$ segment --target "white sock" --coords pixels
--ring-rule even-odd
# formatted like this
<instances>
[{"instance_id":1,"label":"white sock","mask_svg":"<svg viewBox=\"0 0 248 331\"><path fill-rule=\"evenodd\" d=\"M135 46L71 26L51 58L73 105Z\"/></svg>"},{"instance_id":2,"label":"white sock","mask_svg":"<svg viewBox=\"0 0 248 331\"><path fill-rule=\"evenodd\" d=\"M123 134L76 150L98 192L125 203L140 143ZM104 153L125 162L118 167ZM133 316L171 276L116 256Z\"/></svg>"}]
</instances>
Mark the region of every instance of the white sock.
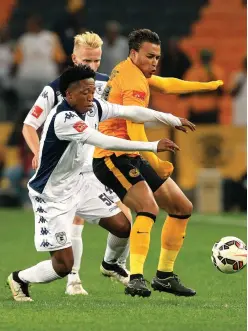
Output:
<instances>
[{"instance_id":1,"label":"white sock","mask_svg":"<svg viewBox=\"0 0 248 331\"><path fill-rule=\"evenodd\" d=\"M129 238L119 238L110 233L108 235L107 242L107 246L105 251L104 260L106 263L113 264L117 262L117 261L124 252L126 248L127 245L129 245Z\"/></svg>"},{"instance_id":2,"label":"white sock","mask_svg":"<svg viewBox=\"0 0 248 331\"><path fill-rule=\"evenodd\" d=\"M119 256L117 263L118 261L118 264L124 268L126 268L127 259L128 259L130 251L130 241L128 240L127 244L123 252L120 257Z\"/></svg>"},{"instance_id":3,"label":"white sock","mask_svg":"<svg viewBox=\"0 0 248 331\"><path fill-rule=\"evenodd\" d=\"M51 260L47 260L41 262L34 266L19 272L18 275L21 280L26 283L48 283L61 278L55 271L53 267L52 262Z\"/></svg>"},{"instance_id":4,"label":"white sock","mask_svg":"<svg viewBox=\"0 0 248 331\"><path fill-rule=\"evenodd\" d=\"M83 251L82 230L83 232L84 225L80 225L72 224L71 238L73 254L74 258L74 264L72 270L72 272L77 273L79 272L81 264L81 262Z\"/></svg>"}]
</instances>

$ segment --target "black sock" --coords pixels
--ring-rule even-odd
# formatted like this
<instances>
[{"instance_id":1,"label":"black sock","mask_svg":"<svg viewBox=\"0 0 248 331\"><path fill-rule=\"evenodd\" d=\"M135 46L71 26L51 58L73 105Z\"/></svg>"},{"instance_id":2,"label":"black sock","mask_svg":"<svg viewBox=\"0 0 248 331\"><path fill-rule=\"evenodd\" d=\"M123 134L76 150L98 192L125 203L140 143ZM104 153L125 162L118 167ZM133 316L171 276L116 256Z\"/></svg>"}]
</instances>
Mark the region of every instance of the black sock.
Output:
<instances>
[{"instance_id":1,"label":"black sock","mask_svg":"<svg viewBox=\"0 0 248 331\"><path fill-rule=\"evenodd\" d=\"M113 264L108 263L103 260L102 263L103 268L107 270L113 270L114 266L118 265L117 264L115 261Z\"/></svg>"},{"instance_id":2,"label":"black sock","mask_svg":"<svg viewBox=\"0 0 248 331\"><path fill-rule=\"evenodd\" d=\"M19 283L25 283L19 278L18 273L21 271L19 270L20 271L15 271L11 274L14 276L12 276L14 281L18 282Z\"/></svg>"},{"instance_id":3,"label":"black sock","mask_svg":"<svg viewBox=\"0 0 248 331\"><path fill-rule=\"evenodd\" d=\"M141 274L133 274L131 275L130 276L130 281L134 279L143 279L143 275Z\"/></svg>"},{"instance_id":4,"label":"black sock","mask_svg":"<svg viewBox=\"0 0 248 331\"><path fill-rule=\"evenodd\" d=\"M172 276L173 274L173 272L164 272L157 270L156 276L160 279L164 279Z\"/></svg>"}]
</instances>

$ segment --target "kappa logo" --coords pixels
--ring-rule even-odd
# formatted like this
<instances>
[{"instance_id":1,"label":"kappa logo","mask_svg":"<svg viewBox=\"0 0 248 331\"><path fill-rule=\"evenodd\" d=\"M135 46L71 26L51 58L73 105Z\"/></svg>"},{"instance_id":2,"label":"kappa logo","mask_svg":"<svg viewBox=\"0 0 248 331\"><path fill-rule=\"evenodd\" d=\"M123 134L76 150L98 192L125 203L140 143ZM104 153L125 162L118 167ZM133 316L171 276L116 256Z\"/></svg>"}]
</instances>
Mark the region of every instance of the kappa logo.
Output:
<instances>
[{"instance_id":1,"label":"kappa logo","mask_svg":"<svg viewBox=\"0 0 248 331\"><path fill-rule=\"evenodd\" d=\"M48 100L48 92L46 91L44 91L41 95L43 98Z\"/></svg>"},{"instance_id":2,"label":"kappa logo","mask_svg":"<svg viewBox=\"0 0 248 331\"><path fill-rule=\"evenodd\" d=\"M58 233L57 234L56 232L55 237L57 241L60 245L65 245L67 241L67 237L65 232L60 232Z\"/></svg>"},{"instance_id":3,"label":"kappa logo","mask_svg":"<svg viewBox=\"0 0 248 331\"><path fill-rule=\"evenodd\" d=\"M129 171L129 176L134 178L139 176L140 174L139 170L136 168L132 169Z\"/></svg>"},{"instance_id":4,"label":"kappa logo","mask_svg":"<svg viewBox=\"0 0 248 331\"><path fill-rule=\"evenodd\" d=\"M77 121L79 122L74 123L73 128L77 131L81 133L82 132L86 129L88 128L88 127L85 122L81 121Z\"/></svg>"},{"instance_id":5,"label":"kappa logo","mask_svg":"<svg viewBox=\"0 0 248 331\"><path fill-rule=\"evenodd\" d=\"M70 119L75 117L78 116L74 113L70 112L66 113L65 112L65 117L64 124L67 120L71 120Z\"/></svg>"}]
</instances>

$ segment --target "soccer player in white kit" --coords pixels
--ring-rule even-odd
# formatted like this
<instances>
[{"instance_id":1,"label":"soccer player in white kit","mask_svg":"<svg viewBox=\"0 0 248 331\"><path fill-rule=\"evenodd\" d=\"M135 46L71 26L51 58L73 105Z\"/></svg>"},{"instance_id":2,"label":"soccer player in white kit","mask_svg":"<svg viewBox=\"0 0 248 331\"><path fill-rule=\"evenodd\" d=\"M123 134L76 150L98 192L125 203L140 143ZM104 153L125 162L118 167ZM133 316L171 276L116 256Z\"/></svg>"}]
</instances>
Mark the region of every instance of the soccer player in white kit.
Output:
<instances>
[{"instance_id":1,"label":"soccer player in white kit","mask_svg":"<svg viewBox=\"0 0 248 331\"><path fill-rule=\"evenodd\" d=\"M59 77L45 87L31 109L24 122L23 131L24 137L28 145L34 154L33 163L34 170L38 165L39 139L36 131L42 126L51 110L62 98L59 88ZM128 275L125 266L126 259L129 253L129 242L128 238L120 239L109 232L106 251L103 263L101 264L101 270L105 275L114 277L124 284L128 283ZM102 51L101 48L103 43L101 39L97 34L90 32L86 32L82 34L75 36L72 59L75 64L88 64L95 72L100 64ZM66 293L71 295L80 294L88 294L82 285L79 274L83 250L82 233L84 225L84 221L80 217L76 216L72 225L72 245L74 256L74 265L72 271L68 276L68 280L66 288ZM89 160L85 162L83 172L87 172L88 177L92 179L91 185L96 188L95 194L102 195L103 199L106 195L119 206L131 223L132 217L128 208L123 205L116 194L111 190L105 187L95 176L92 170L92 158L89 154ZM107 75L96 72L95 82L96 87L94 97L99 100L107 82L109 78ZM107 211L110 201L105 201ZM92 156L95 147L91 146ZM118 262L114 259L119 257ZM87 116L86 121L91 117ZM106 262L112 262L110 265ZM103 268L102 264L104 264L105 268Z\"/></svg>"},{"instance_id":2,"label":"soccer player in white kit","mask_svg":"<svg viewBox=\"0 0 248 331\"><path fill-rule=\"evenodd\" d=\"M95 72L87 66L78 65L67 69L60 78L60 90L65 99L51 110L45 123L40 144L38 167L35 174L29 182L28 186L35 216L35 246L38 251L50 251L51 259L39 263L31 268L11 273L8 278L8 283L14 299L18 301L32 301L29 294L28 287L29 283L47 283L64 277L71 272L73 265L73 253L71 241L71 225L76 214L84 218L87 222L98 224L117 236L124 238L129 236L130 230L130 222L125 218L121 217L115 222L108 217L104 218L102 214L106 211L104 201L95 196L82 170L88 153L88 144L110 149L131 151L144 150L156 152L161 151L175 151L179 149L177 145L167 139L163 139L157 142L138 142L124 140L110 136L106 136L96 131L100 120L117 117L140 123L149 122L161 122L174 127L182 126L181 120L173 115L162 113L136 106L125 106L115 105L102 101L93 101L95 89ZM112 214L122 215L117 206L113 206ZM84 120L88 111L91 117L88 126Z\"/></svg>"}]
</instances>

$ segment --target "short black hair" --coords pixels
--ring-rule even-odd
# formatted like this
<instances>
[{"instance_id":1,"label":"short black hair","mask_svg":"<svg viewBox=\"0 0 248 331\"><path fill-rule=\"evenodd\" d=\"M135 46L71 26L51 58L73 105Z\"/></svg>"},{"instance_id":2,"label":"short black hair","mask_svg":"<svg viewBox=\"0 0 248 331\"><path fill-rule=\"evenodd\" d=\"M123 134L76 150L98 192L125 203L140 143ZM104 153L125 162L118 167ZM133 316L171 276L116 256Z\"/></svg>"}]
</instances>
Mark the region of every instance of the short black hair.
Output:
<instances>
[{"instance_id":1,"label":"short black hair","mask_svg":"<svg viewBox=\"0 0 248 331\"><path fill-rule=\"evenodd\" d=\"M59 88L62 95L62 96L66 96L66 91L71 84L77 82L81 80L92 78L95 79L95 72L89 66L85 65L74 65L76 66L71 66L66 69L62 74L60 77Z\"/></svg>"},{"instance_id":2,"label":"short black hair","mask_svg":"<svg viewBox=\"0 0 248 331\"><path fill-rule=\"evenodd\" d=\"M139 51L140 47L141 47L142 43L147 42L158 45L161 45L161 42L159 37L158 34L148 29L138 29L140 30L135 30L130 33L128 37L129 53L133 48L135 51Z\"/></svg>"}]
</instances>

